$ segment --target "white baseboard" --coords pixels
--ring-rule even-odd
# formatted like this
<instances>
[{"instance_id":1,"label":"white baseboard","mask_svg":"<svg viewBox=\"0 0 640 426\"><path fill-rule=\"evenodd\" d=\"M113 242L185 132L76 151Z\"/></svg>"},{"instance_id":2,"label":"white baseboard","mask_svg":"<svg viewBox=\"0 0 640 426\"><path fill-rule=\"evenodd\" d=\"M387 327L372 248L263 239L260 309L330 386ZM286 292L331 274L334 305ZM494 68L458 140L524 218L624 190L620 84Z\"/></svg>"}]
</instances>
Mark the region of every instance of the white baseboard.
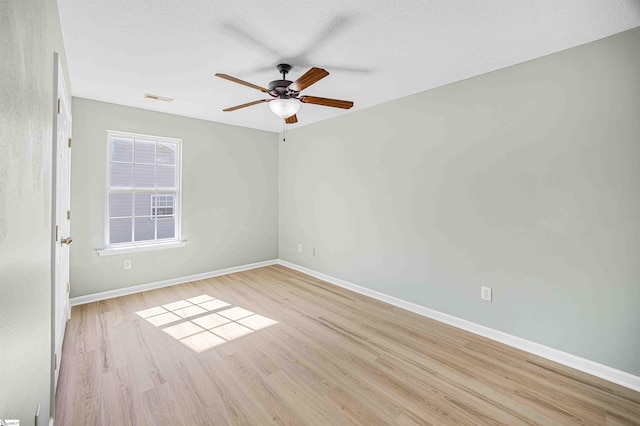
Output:
<instances>
[{"instance_id":1,"label":"white baseboard","mask_svg":"<svg viewBox=\"0 0 640 426\"><path fill-rule=\"evenodd\" d=\"M370 297L415 313L519 349L558 363L640 392L640 377L596 362L586 359L534 342L493 329L447 314L357 285L313 270L287 261L279 259L278 264L366 296Z\"/></svg>"},{"instance_id":2,"label":"white baseboard","mask_svg":"<svg viewBox=\"0 0 640 426\"><path fill-rule=\"evenodd\" d=\"M75 297L70 299L70 305L75 306L84 304L113 298L137 293L141 292L195 281L235 273L276 264L279 262L275 259L266 261L259 262L233 267L202 273L160 281L140 285L81 296Z\"/></svg>"}]
</instances>

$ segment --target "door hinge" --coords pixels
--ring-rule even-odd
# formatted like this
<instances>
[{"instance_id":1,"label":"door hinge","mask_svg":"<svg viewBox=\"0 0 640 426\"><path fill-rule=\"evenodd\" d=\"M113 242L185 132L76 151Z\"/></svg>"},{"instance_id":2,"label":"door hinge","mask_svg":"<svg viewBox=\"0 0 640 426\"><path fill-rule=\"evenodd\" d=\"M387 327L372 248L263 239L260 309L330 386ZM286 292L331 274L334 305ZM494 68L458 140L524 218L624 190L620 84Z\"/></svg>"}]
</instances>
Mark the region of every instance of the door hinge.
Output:
<instances>
[{"instance_id":1,"label":"door hinge","mask_svg":"<svg viewBox=\"0 0 640 426\"><path fill-rule=\"evenodd\" d=\"M61 111L61 100L62 99L58 98L57 103L57 111L59 115Z\"/></svg>"},{"instance_id":2,"label":"door hinge","mask_svg":"<svg viewBox=\"0 0 640 426\"><path fill-rule=\"evenodd\" d=\"M54 364L55 368L53 369L57 370L58 368L58 356L56 352L54 355Z\"/></svg>"},{"instance_id":3,"label":"door hinge","mask_svg":"<svg viewBox=\"0 0 640 426\"><path fill-rule=\"evenodd\" d=\"M60 226L56 225L55 230L55 241L58 241L59 227Z\"/></svg>"},{"instance_id":4,"label":"door hinge","mask_svg":"<svg viewBox=\"0 0 640 426\"><path fill-rule=\"evenodd\" d=\"M72 137L68 138L68 147L71 148L72 146L72 138L70 138Z\"/></svg>"},{"instance_id":5,"label":"door hinge","mask_svg":"<svg viewBox=\"0 0 640 426\"><path fill-rule=\"evenodd\" d=\"M71 292L70 291L70 282L67 282L67 293Z\"/></svg>"},{"instance_id":6,"label":"door hinge","mask_svg":"<svg viewBox=\"0 0 640 426\"><path fill-rule=\"evenodd\" d=\"M71 218L71 213L69 209L67 212L67 220L70 220Z\"/></svg>"}]
</instances>

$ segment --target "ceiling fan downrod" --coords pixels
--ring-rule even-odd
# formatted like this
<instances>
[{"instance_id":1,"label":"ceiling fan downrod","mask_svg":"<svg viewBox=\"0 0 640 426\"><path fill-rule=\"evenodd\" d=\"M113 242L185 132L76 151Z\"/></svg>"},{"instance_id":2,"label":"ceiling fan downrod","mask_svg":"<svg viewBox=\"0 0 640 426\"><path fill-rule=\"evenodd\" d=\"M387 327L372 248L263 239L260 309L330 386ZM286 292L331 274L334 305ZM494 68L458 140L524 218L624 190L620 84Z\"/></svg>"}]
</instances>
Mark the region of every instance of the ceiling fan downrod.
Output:
<instances>
[{"instance_id":1,"label":"ceiling fan downrod","mask_svg":"<svg viewBox=\"0 0 640 426\"><path fill-rule=\"evenodd\" d=\"M277 65L277 67L278 71L282 74L282 80L286 80L286 74L289 73L292 68L292 66L288 64L281 64Z\"/></svg>"}]
</instances>

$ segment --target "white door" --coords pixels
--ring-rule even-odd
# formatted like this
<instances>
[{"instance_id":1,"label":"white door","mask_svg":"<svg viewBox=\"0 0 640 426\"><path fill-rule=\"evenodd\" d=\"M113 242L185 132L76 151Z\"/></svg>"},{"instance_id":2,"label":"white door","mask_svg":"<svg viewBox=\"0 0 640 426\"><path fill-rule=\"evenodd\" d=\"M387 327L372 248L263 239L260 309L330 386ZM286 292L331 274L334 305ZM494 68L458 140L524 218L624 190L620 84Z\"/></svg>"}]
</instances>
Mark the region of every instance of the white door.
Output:
<instances>
[{"instance_id":1,"label":"white door","mask_svg":"<svg viewBox=\"0 0 640 426\"><path fill-rule=\"evenodd\" d=\"M70 318L69 295L70 288L69 279L69 257L70 245L72 241L70 231L70 167L71 145L71 113L68 95L65 85L62 70L56 53L54 67L56 75L54 79L55 85L54 92L55 98L54 113L53 174L53 215L55 234L53 244L53 284L52 299L53 331L52 351L54 370L52 377L53 392L52 401L54 400L58 380L66 322Z\"/></svg>"}]
</instances>

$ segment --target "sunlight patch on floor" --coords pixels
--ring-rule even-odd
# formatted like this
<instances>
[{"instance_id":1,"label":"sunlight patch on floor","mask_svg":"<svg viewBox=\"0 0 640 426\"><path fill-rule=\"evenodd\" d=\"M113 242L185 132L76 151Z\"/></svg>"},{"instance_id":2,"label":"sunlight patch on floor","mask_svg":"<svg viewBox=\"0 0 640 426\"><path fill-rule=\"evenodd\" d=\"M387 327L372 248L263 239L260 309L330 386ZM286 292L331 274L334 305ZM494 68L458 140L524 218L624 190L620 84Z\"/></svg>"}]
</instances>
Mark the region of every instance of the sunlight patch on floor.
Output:
<instances>
[{"instance_id":1,"label":"sunlight patch on floor","mask_svg":"<svg viewBox=\"0 0 640 426\"><path fill-rule=\"evenodd\" d=\"M228 303L205 294L196 297L185 299L139 311L136 314L155 326L160 328L166 333L186 346L198 353L211 349L233 340L278 323L274 320L254 313L238 306L233 306Z\"/></svg>"}]
</instances>

